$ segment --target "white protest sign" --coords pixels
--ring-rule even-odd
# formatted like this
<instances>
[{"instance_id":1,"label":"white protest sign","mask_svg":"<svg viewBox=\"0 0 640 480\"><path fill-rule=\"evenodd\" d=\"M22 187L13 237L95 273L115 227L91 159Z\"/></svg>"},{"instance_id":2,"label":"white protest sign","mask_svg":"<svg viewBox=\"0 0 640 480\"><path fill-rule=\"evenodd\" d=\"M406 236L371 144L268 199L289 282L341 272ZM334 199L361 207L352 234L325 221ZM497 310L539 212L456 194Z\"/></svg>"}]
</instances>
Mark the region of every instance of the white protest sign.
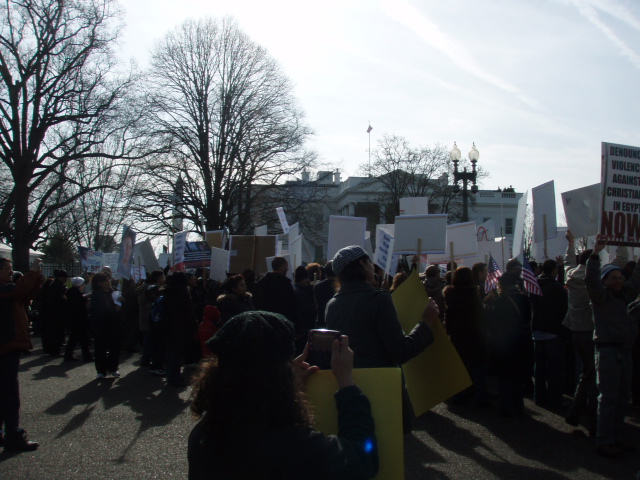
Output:
<instances>
[{"instance_id":1,"label":"white protest sign","mask_svg":"<svg viewBox=\"0 0 640 480\"><path fill-rule=\"evenodd\" d=\"M444 253L446 246L447 219L449 215L443 214L436 215L425 215L403 216L395 217L394 245L393 254L416 254L418 251L418 244L421 243L421 253Z\"/></svg>"},{"instance_id":2,"label":"white protest sign","mask_svg":"<svg viewBox=\"0 0 640 480\"><path fill-rule=\"evenodd\" d=\"M567 227L558 227L558 234L555 238L547 240L547 255L548 259L556 260L554 259L560 255L564 256L567 250L568 242L565 237ZM544 257L544 242L540 242L532 244L531 253L531 257L541 264L546 260Z\"/></svg>"},{"instance_id":3,"label":"white protest sign","mask_svg":"<svg viewBox=\"0 0 640 480\"><path fill-rule=\"evenodd\" d=\"M378 229L376 237L376 251L373 260L380 268L386 272L389 272L392 261L393 241L393 235L382 229Z\"/></svg>"},{"instance_id":4,"label":"white protest sign","mask_svg":"<svg viewBox=\"0 0 640 480\"><path fill-rule=\"evenodd\" d=\"M299 234L296 239L289 243L289 258L291 259L290 264L290 270L294 272L296 268L302 264L302 252L303 236Z\"/></svg>"},{"instance_id":5,"label":"white protest sign","mask_svg":"<svg viewBox=\"0 0 640 480\"><path fill-rule=\"evenodd\" d=\"M399 203L400 209L400 216L411 215L425 215L429 213L428 209L429 201L429 197L405 197L400 199Z\"/></svg>"},{"instance_id":6,"label":"white protest sign","mask_svg":"<svg viewBox=\"0 0 640 480\"><path fill-rule=\"evenodd\" d=\"M469 266L471 266L475 263L481 262L487 264L490 255L493 257L502 272L505 272L505 265L510 258L510 245L509 240L505 238L502 238L495 241L483 242L478 242L478 255L473 259L469 259Z\"/></svg>"},{"instance_id":7,"label":"white protest sign","mask_svg":"<svg viewBox=\"0 0 640 480\"><path fill-rule=\"evenodd\" d=\"M593 185L561 193L562 201L568 226L575 238L579 238L597 234L600 209L600 184L598 183Z\"/></svg>"},{"instance_id":8,"label":"white protest sign","mask_svg":"<svg viewBox=\"0 0 640 480\"><path fill-rule=\"evenodd\" d=\"M545 241L544 233L546 228L546 239L555 238L557 235L557 227L556 210L554 180L533 188L532 190L533 210L534 232L534 242L536 243Z\"/></svg>"},{"instance_id":9,"label":"white protest sign","mask_svg":"<svg viewBox=\"0 0 640 480\"><path fill-rule=\"evenodd\" d=\"M288 244L290 244L295 241L300 234L299 224L297 221L296 223L290 226L289 225L288 240ZM291 250L290 246L288 250Z\"/></svg>"},{"instance_id":10,"label":"white protest sign","mask_svg":"<svg viewBox=\"0 0 640 480\"><path fill-rule=\"evenodd\" d=\"M518 202L517 213L513 238L513 245L512 258L518 257L522 253L524 237L524 226L526 213L528 192L527 190L523 195Z\"/></svg>"},{"instance_id":11,"label":"white protest sign","mask_svg":"<svg viewBox=\"0 0 640 480\"><path fill-rule=\"evenodd\" d=\"M277 207L276 209L279 220L284 233L287 234L289 233L289 226L284 212L282 207Z\"/></svg>"},{"instance_id":12,"label":"white protest sign","mask_svg":"<svg viewBox=\"0 0 640 480\"><path fill-rule=\"evenodd\" d=\"M113 271L113 267L117 264L119 256L119 253L108 253L104 252L102 255L102 266L111 266Z\"/></svg>"},{"instance_id":13,"label":"white protest sign","mask_svg":"<svg viewBox=\"0 0 640 480\"><path fill-rule=\"evenodd\" d=\"M184 256L186 244L186 233L185 231L174 233L173 265L174 267L178 266L180 269L179 265L184 263Z\"/></svg>"},{"instance_id":14,"label":"white protest sign","mask_svg":"<svg viewBox=\"0 0 640 480\"><path fill-rule=\"evenodd\" d=\"M327 255L327 259L332 259L340 249L348 246L355 245L365 248L366 217L330 216Z\"/></svg>"},{"instance_id":15,"label":"white protest sign","mask_svg":"<svg viewBox=\"0 0 640 480\"><path fill-rule=\"evenodd\" d=\"M477 241L480 242L494 241L496 236L495 222L493 218L492 218L477 227Z\"/></svg>"},{"instance_id":16,"label":"white protest sign","mask_svg":"<svg viewBox=\"0 0 640 480\"><path fill-rule=\"evenodd\" d=\"M268 235L268 227L267 225L263 225L254 228L254 235L257 236L264 236Z\"/></svg>"},{"instance_id":17,"label":"white protest sign","mask_svg":"<svg viewBox=\"0 0 640 480\"><path fill-rule=\"evenodd\" d=\"M160 253L158 257L158 263L159 263L161 267L159 268L163 269L167 266L170 266L172 257L172 254L168 253Z\"/></svg>"},{"instance_id":18,"label":"white protest sign","mask_svg":"<svg viewBox=\"0 0 640 480\"><path fill-rule=\"evenodd\" d=\"M152 272L152 271L161 269L160 265L155 255L151 242L149 238L148 238L142 242L137 243L134 248L134 259L136 264L140 266L145 266L146 271Z\"/></svg>"},{"instance_id":19,"label":"white protest sign","mask_svg":"<svg viewBox=\"0 0 640 480\"><path fill-rule=\"evenodd\" d=\"M600 225L599 232L605 236L609 245L624 246L640 246L640 147L627 146L608 143L602 143L602 176L601 180L602 192Z\"/></svg>"},{"instance_id":20,"label":"white protest sign","mask_svg":"<svg viewBox=\"0 0 640 480\"><path fill-rule=\"evenodd\" d=\"M370 258L373 258L373 249L371 237L371 232L366 230L365 235L365 241L364 250L366 251Z\"/></svg>"},{"instance_id":21,"label":"white protest sign","mask_svg":"<svg viewBox=\"0 0 640 480\"><path fill-rule=\"evenodd\" d=\"M210 278L219 282L223 282L227 278L227 274L229 267L229 260L230 256L228 250L221 249L213 247L211 250Z\"/></svg>"},{"instance_id":22,"label":"white protest sign","mask_svg":"<svg viewBox=\"0 0 640 480\"><path fill-rule=\"evenodd\" d=\"M477 232L475 222L467 222L457 224L447 225L446 236L446 245L444 254L429 254L428 259L430 263L448 262L451 258L451 252L450 247L453 242L453 254L455 259L470 258L476 257L478 250Z\"/></svg>"}]
</instances>

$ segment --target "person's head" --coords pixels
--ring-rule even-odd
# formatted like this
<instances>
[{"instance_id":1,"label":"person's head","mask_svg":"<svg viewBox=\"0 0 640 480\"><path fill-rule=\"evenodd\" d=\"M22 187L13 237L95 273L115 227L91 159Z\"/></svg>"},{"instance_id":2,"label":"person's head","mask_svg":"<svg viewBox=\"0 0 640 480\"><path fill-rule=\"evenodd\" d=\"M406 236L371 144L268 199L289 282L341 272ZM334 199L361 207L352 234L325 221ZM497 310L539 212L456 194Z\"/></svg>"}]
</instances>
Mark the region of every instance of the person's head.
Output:
<instances>
[{"instance_id":1,"label":"person's head","mask_svg":"<svg viewBox=\"0 0 640 480\"><path fill-rule=\"evenodd\" d=\"M610 290L615 293L620 293L623 287L625 279L623 275L622 270L618 267L612 264L608 264L603 266L601 272L601 279L603 283L604 287Z\"/></svg>"},{"instance_id":2,"label":"person's head","mask_svg":"<svg viewBox=\"0 0 640 480\"><path fill-rule=\"evenodd\" d=\"M452 272L456 270L457 268L457 263L454 261L449 261L447 264L447 271L451 271Z\"/></svg>"},{"instance_id":3,"label":"person's head","mask_svg":"<svg viewBox=\"0 0 640 480\"><path fill-rule=\"evenodd\" d=\"M72 277L71 282L72 288L76 288L81 291L83 290L85 286L85 282L84 278L80 277Z\"/></svg>"},{"instance_id":4,"label":"person's head","mask_svg":"<svg viewBox=\"0 0 640 480\"><path fill-rule=\"evenodd\" d=\"M349 246L341 249L336 253L332 261L333 270L341 283L352 281L361 281L367 283L371 283L374 277L374 268L365 250L359 246Z\"/></svg>"},{"instance_id":5,"label":"person's head","mask_svg":"<svg viewBox=\"0 0 640 480\"><path fill-rule=\"evenodd\" d=\"M395 275L393 279L392 284L390 288L390 292L392 292L396 290L408 277L406 273L404 272L400 272Z\"/></svg>"},{"instance_id":6,"label":"person's head","mask_svg":"<svg viewBox=\"0 0 640 480\"><path fill-rule=\"evenodd\" d=\"M14 271L12 275L11 280L12 283L16 283L18 280L24 276L22 272L18 271Z\"/></svg>"},{"instance_id":7,"label":"person's head","mask_svg":"<svg viewBox=\"0 0 640 480\"><path fill-rule=\"evenodd\" d=\"M332 267L333 263L330 259L326 264L325 263L324 270L326 278L334 278L335 276L335 274Z\"/></svg>"},{"instance_id":8,"label":"person's head","mask_svg":"<svg viewBox=\"0 0 640 480\"><path fill-rule=\"evenodd\" d=\"M239 296L244 296L247 291L247 286L244 277L238 274L229 277L223 282L222 287L224 292L233 294Z\"/></svg>"},{"instance_id":9,"label":"person's head","mask_svg":"<svg viewBox=\"0 0 640 480\"><path fill-rule=\"evenodd\" d=\"M272 271L284 275L288 272L289 268L289 264L286 258L277 256L278 257L273 258L271 265L272 265Z\"/></svg>"},{"instance_id":10,"label":"person's head","mask_svg":"<svg viewBox=\"0 0 640 480\"><path fill-rule=\"evenodd\" d=\"M307 273L308 271L310 281L318 280L318 281L323 279L322 274L322 269L320 264L318 263L312 263L306 266Z\"/></svg>"},{"instance_id":11,"label":"person's head","mask_svg":"<svg viewBox=\"0 0 640 480\"><path fill-rule=\"evenodd\" d=\"M153 271L152 271L149 277L148 283L151 285L155 285L159 287L165 284L165 276L163 271L161 270L155 270Z\"/></svg>"},{"instance_id":12,"label":"person's head","mask_svg":"<svg viewBox=\"0 0 640 480\"><path fill-rule=\"evenodd\" d=\"M474 284L473 274L471 269L463 266L456 269L453 274L451 284L455 287L466 287L473 286Z\"/></svg>"},{"instance_id":13,"label":"person's head","mask_svg":"<svg viewBox=\"0 0 640 480\"><path fill-rule=\"evenodd\" d=\"M440 278L441 273L438 265L432 264L427 267L425 271L425 277L428 278Z\"/></svg>"},{"instance_id":14,"label":"person's head","mask_svg":"<svg viewBox=\"0 0 640 480\"><path fill-rule=\"evenodd\" d=\"M12 263L9 259L4 257L0 257L0 284L8 284L12 282L13 269L12 268Z\"/></svg>"},{"instance_id":15,"label":"person's head","mask_svg":"<svg viewBox=\"0 0 640 480\"><path fill-rule=\"evenodd\" d=\"M558 265L556 261L551 259L547 259L543 264L542 269L542 273L547 276L556 277L558 272Z\"/></svg>"},{"instance_id":16,"label":"person's head","mask_svg":"<svg viewBox=\"0 0 640 480\"><path fill-rule=\"evenodd\" d=\"M474 283L480 283L485 281L487 276L487 264L481 262L477 262L472 267L472 272L474 280Z\"/></svg>"},{"instance_id":17,"label":"person's head","mask_svg":"<svg viewBox=\"0 0 640 480\"><path fill-rule=\"evenodd\" d=\"M254 272L250 269L245 269L242 273L242 275L244 279L246 284L255 284L256 280L256 277Z\"/></svg>"},{"instance_id":18,"label":"person's head","mask_svg":"<svg viewBox=\"0 0 640 480\"><path fill-rule=\"evenodd\" d=\"M197 286L197 276L193 273L185 273L186 277L187 285L192 288L196 288Z\"/></svg>"},{"instance_id":19,"label":"person's head","mask_svg":"<svg viewBox=\"0 0 640 480\"><path fill-rule=\"evenodd\" d=\"M505 268L506 272L513 273L519 276L521 275L522 271L522 263L516 258L514 258L509 260L505 266Z\"/></svg>"},{"instance_id":20,"label":"person's head","mask_svg":"<svg viewBox=\"0 0 640 480\"><path fill-rule=\"evenodd\" d=\"M97 291L101 291L105 292L110 291L111 287L110 282L110 278L103 273L99 273L94 275L91 281L92 290L93 292Z\"/></svg>"},{"instance_id":21,"label":"person's head","mask_svg":"<svg viewBox=\"0 0 640 480\"><path fill-rule=\"evenodd\" d=\"M166 288L183 288L188 286L188 281L187 274L183 272L175 272L167 278L166 281Z\"/></svg>"},{"instance_id":22,"label":"person's head","mask_svg":"<svg viewBox=\"0 0 640 480\"><path fill-rule=\"evenodd\" d=\"M310 278L308 270L303 266L298 266L294 272L294 283L299 285L306 286L310 284Z\"/></svg>"},{"instance_id":23,"label":"person's head","mask_svg":"<svg viewBox=\"0 0 640 480\"><path fill-rule=\"evenodd\" d=\"M110 266L103 266L101 270L101 273L105 275L110 279L112 278L112 270Z\"/></svg>"},{"instance_id":24,"label":"person's head","mask_svg":"<svg viewBox=\"0 0 640 480\"><path fill-rule=\"evenodd\" d=\"M498 278L498 289L500 295L505 295L512 289L510 288L517 285L520 277L516 274L512 272L506 272Z\"/></svg>"},{"instance_id":25,"label":"person's head","mask_svg":"<svg viewBox=\"0 0 640 480\"><path fill-rule=\"evenodd\" d=\"M69 276L67 272L65 270L61 269L59 270L54 270L54 279L59 282L62 283L66 283Z\"/></svg>"},{"instance_id":26,"label":"person's head","mask_svg":"<svg viewBox=\"0 0 640 480\"><path fill-rule=\"evenodd\" d=\"M529 262L529 265L533 273L536 277L540 275L542 272L541 268L538 263L538 262L532 260L532 261Z\"/></svg>"},{"instance_id":27,"label":"person's head","mask_svg":"<svg viewBox=\"0 0 640 480\"><path fill-rule=\"evenodd\" d=\"M593 254L593 250L592 249L588 249L581 252L578 262L581 265L586 265L588 258Z\"/></svg>"},{"instance_id":28,"label":"person's head","mask_svg":"<svg viewBox=\"0 0 640 480\"><path fill-rule=\"evenodd\" d=\"M448 270L444 276L444 281L445 285L451 285L452 283L453 272Z\"/></svg>"},{"instance_id":29,"label":"person's head","mask_svg":"<svg viewBox=\"0 0 640 480\"><path fill-rule=\"evenodd\" d=\"M217 451L236 450L257 433L270 430L284 430L295 425L310 426L311 418L304 395L295 379L291 362L295 352L294 342L295 332L293 324L279 314L261 311L249 311L235 316L225 323L206 344L214 356L211 360L203 362L194 382L191 409L196 416L201 416L206 412L202 421L205 435Z\"/></svg>"}]
</instances>

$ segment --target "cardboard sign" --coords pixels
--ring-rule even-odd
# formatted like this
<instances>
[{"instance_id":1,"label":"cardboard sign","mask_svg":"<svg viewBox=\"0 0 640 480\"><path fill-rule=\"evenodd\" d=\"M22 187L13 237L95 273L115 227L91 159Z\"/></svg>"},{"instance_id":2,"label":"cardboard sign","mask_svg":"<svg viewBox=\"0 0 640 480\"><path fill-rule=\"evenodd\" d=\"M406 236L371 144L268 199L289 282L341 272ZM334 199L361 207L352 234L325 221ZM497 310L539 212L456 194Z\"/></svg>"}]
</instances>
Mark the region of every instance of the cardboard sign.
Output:
<instances>
[{"instance_id":1,"label":"cardboard sign","mask_svg":"<svg viewBox=\"0 0 640 480\"><path fill-rule=\"evenodd\" d=\"M449 215L443 214L436 215L425 215L403 216L395 217L394 250L394 254L414 254L418 253L418 246L421 242L421 253L444 253L446 248L447 220Z\"/></svg>"},{"instance_id":2,"label":"cardboard sign","mask_svg":"<svg viewBox=\"0 0 640 480\"><path fill-rule=\"evenodd\" d=\"M134 248L134 257L136 265L145 267L146 271L151 272L155 270L161 270L160 266L154 252L153 247L149 238L148 238L141 242L137 243Z\"/></svg>"},{"instance_id":3,"label":"cardboard sign","mask_svg":"<svg viewBox=\"0 0 640 480\"><path fill-rule=\"evenodd\" d=\"M406 197L404 198L400 198L399 204L400 208L400 216L411 215L425 215L429 214L429 197Z\"/></svg>"},{"instance_id":4,"label":"cardboard sign","mask_svg":"<svg viewBox=\"0 0 640 480\"><path fill-rule=\"evenodd\" d=\"M210 248L218 248L223 249L226 247L227 237L227 233L228 233L226 229L222 230L210 231L205 232L205 240Z\"/></svg>"},{"instance_id":5,"label":"cardboard sign","mask_svg":"<svg viewBox=\"0 0 640 480\"><path fill-rule=\"evenodd\" d=\"M284 233L287 234L289 233L289 226L284 212L282 207L277 207L276 210L282 228Z\"/></svg>"},{"instance_id":6,"label":"cardboard sign","mask_svg":"<svg viewBox=\"0 0 640 480\"><path fill-rule=\"evenodd\" d=\"M447 225L446 241L446 245L444 254L429 254L428 259L430 263L448 262L451 258L451 246L453 243L453 251L455 259L472 258L476 258L478 250L477 231L475 222L466 222L457 224Z\"/></svg>"},{"instance_id":7,"label":"cardboard sign","mask_svg":"<svg viewBox=\"0 0 640 480\"><path fill-rule=\"evenodd\" d=\"M527 190L523 195L518 202L518 207L513 238L513 245L512 258L518 257L523 252L524 232L524 226L526 213L528 192Z\"/></svg>"},{"instance_id":8,"label":"cardboard sign","mask_svg":"<svg viewBox=\"0 0 640 480\"><path fill-rule=\"evenodd\" d=\"M402 424L402 406L401 371L397 368L372 368L368 369L353 369L353 379L370 401L375 425L375 434L378 442L379 464L379 471L375 479L384 480L401 480L404 476L404 458ZM333 373L327 369L311 375L307 382L307 393L312 405L316 421L314 427L326 435L338 434L338 415L334 395L337 390L337 384Z\"/></svg>"},{"instance_id":9,"label":"cardboard sign","mask_svg":"<svg viewBox=\"0 0 640 480\"><path fill-rule=\"evenodd\" d=\"M602 143L602 175L601 180L602 190L601 209L599 232L605 236L609 245L626 246L640 246L640 147L629 146L607 143Z\"/></svg>"},{"instance_id":10,"label":"cardboard sign","mask_svg":"<svg viewBox=\"0 0 640 480\"><path fill-rule=\"evenodd\" d=\"M598 224L600 209L600 183L561 193L561 196L568 227L576 239L598 234Z\"/></svg>"},{"instance_id":11,"label":"cardboard sign","mask_svg":"<svg viewBox=\"0 0 640 480\"><path fill-rule=\"evenodd\" d=\"M545 241L544 233L546 227L546 239L555 238L557 235L557 227L556 210L554 180L546 183L532 189L534 232L534 242L536 243Z\"/></svg>"},{"instance_id":12,"label":"cardboard sign","mask_svg":"<svg viewBox=\"0 0 640 480\"><path fill-rule=\"evenodd\" d=\"M382 229L379 229L376 238L376 242L377 248L373 260L381 269L388 273L390 269L392 261L393 243L393 235Z\"/></svg>"},{"instance_id":13,"label":"cardboard sign","mask_svg":"<svg viewBox=\"0 0 640 480\"><path fill-rule=\"evenodd\" d=\"M227 277L227 273L229 270L229 251L217 248L211 248L210 274L210 278L219 282L223 282Z\"/></svg>"},{"instance_id":14,"label":"cardboard sign","mask_svg":"<svg viewBox=\"0 0 640 480\"><path fill-rule=\"evenodd\" d=\"M557 256L564 256L567 250L568 242L565 236L568 227L557 227L558 235L554 238L547 241L547 257L550 259L555 260ZM531 259L535 260L541 264L545 261L544 254L544 242L534 243L531 249Z\"/></svg>"},{"instance_id":15,"label":"cardboard sign","mask_svg":"<svg viewBox=\"0 0 640 480\"><path fill-rule=\"evenodd\" d=\"M246 236L232 235L230 238L230 252L229 273L242 273L245 269L250 269L256 274L264 273L271 270L263 270L265 263L267 257L275 256L277 236Z\"/></svg>"},{"instance_id":16,"label":"cardboard sign","mask_svg":"<svg viewBox=\"0 0 640 480\"><path fill-rule=\"evenodd\" d=\"M263 225L254 228L254 235L257 236L266 236L268 233L268 227L267 225Z\"/></svg>"},{"instance_id":17,"label":"cardboard sign","mask_svg":"<svg viewBox=\"0 0 640 480\"><path fill-rule=\"evenodd\" d=\"M403 365L407 388L416 416L421 415L452 396L469 387L472 383L467 371L455 348L449 339L440 321L435 321L431 327L434 334L434 342L421 353ZM422 312L428 303L429 298L416 270L391 294L404 332L410 332L421 318Z\"/></svg>"},{"instance_id":18,"label":"cardboard sign","mask_svg":"<svg viewBox=\"0 0 640 480\"><path fill-rule=\"evenodd\" d=\"M354 245L358 245L365 248L366 218L362 217L336 216L330 216L327 256L328 259L332 259L341 248Z\"/></svg>"}]
</instances>

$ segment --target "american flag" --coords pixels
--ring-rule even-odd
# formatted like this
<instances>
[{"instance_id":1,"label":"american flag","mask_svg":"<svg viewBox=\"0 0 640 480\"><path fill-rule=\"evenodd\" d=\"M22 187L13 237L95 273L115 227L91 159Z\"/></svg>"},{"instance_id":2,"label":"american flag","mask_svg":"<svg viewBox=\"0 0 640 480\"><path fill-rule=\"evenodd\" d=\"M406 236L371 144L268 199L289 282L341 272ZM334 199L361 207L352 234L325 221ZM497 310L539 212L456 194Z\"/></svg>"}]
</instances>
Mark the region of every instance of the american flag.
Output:
<instances>
[{"instance_id":1,"label":"american flag","mask_svg":"<svg viewBox=\"0 0 640 480\"><path fill-rule=\"evenodd\" d=\"M490 253L488 265L488 271L485 282L485 291L487 294L493 289L497 288L498 283L498 279L502 274L496 262Z\"/></svg>"},{"instance_id":2,"label":"american flag","mask_svg":"<svg viewBox=\"0 0 640 480\"><path fill-rule=\"evenodd\" d=\"M523 251L523 268L522 272L524 283L525 289L531 294L540 295L541 297L542 293L539 285L528 259L527 255Z\"/></svg>"}]
</instances>

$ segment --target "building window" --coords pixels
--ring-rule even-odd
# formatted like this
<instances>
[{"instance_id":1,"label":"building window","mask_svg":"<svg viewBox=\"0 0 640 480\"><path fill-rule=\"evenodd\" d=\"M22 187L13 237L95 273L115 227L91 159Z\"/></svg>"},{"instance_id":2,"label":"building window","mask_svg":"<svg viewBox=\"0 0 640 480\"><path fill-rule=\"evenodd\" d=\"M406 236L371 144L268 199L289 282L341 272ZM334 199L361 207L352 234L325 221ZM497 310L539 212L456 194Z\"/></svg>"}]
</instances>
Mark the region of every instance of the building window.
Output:
<instances>
[{"instance_id":1,"label":"building window","mask_svg":"<svg viewBox=\"0 0 640 480\"><path fill-rule=\"evenodd\" d=\"M512 235L513 233L513 219L511 218L506 218L505 221L505 235Z\"/></svg>"}]
</instances>

